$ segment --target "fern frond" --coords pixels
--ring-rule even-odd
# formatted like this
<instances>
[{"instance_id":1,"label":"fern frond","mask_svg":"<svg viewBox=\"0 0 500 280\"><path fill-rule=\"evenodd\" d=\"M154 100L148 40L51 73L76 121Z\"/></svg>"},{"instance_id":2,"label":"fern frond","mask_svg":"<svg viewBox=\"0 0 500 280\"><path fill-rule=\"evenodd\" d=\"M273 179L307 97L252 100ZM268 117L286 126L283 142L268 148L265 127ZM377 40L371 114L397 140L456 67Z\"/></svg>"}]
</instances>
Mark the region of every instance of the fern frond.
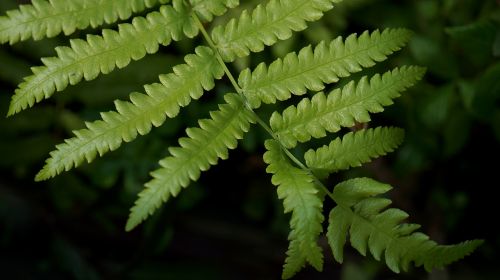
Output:
<instances>
[{"instance_id":1,"label":"fern frond","mask_svg":"<svg viewBox=\"0 0 500 280\"><path fill-rule=\"evenodd\" d=\"M71 35L76 29L81 30L90 26L94 28L105 23L111 23L129 18L134 13L140 12L159 3L165 4L169 0L47 0L33 0L31 5L22 5L16 10L11 10L6 12L6 16L0 16L0 44L8 42L11 44L31 38L38 40L48 37L54 37L62 32L66 35Z\"/></svg>"},{"instance_id":2,"label":"fern frond","mask_svg":"<svg viewBox=\"0 0 500 280\"><path fill-rule=\"evenodd\" d=\"M269 165L266 171L272 174L272 183L278 187L277 191L279 199L283 199L285 213L292 212L292 216L290 221L291 229L289 236L290 244L285 263L282 277L286 279L290 278L306 265L306 261L321 272L323 265L323 256L321 247L317 243L318 237L322 231L322 223L324 219L322 212L322 201L318 190L315 185L314 178L307 172L291 165L282 151L279 143L274 140L268 140L265 144L267 151L264 155L264 161Z\"/></svg>"},{"instance_id":3,"label":"fern frond","mask_svg":"<svg viewBox=\"0 0 500 280\"><path fill-rule=\"evenodd\" d=\"M183 33L189 37L195 36L198 30L191 17L188 9L182 3L174 6L162 6L160 10L148 14L146 18L142 17L135 17L131 24L127 23L119 25L119 32L105 29L102 36L88 35L86 41L80 39L70 40L71 47L56 47L57 57L42 58L43 66L32 68L34 74L26 78L19 86L12 98L8 114L12 115L49 97L55 92L64 90L69 84L74 85L84 79L88 81L94 79L101 73L107 74L115 69L115 67L122 68L126 66L133 60L138 60L142 58L148 53L154 53L158 51L160 44L168 45L172 39L176 40L180 39Z\"/></svg>"},{"instance_id":4,"label":"fern frond","mask_svg":"<svg viewBox=\"0 0 500 280\"><path fill-rule=\"evenodd\" d=\"M117 149L123 141L130 142L139 135L144 135L150 132L152 126L158 127L164 123L167 117L172 118L178 114L181 107L187 106L191 100L200 98L205 90L211 90L214 86L214 79L220 79L224 73L222 68L216 59L211 49L207 47L197 47L196 55L192 54L185 57L186 64L175 66L171 74L160 76L161 84L153 84L144 86L147 94L131 93L130 102L120 101L115 101L116 111L101 113L102 120L86 124L87 128L73 132L77 136L67 140L62 144L56 146L56 150L50 153L50 157L43 168L36 177L36 181L43 180L53 177L62 172L78 166L84 161L91 162L97 155L101 156L109 151Z\"/></svg>"},{"instance_id":5,"label":"fern frond","mask_svg":"<svg viewBox=\"0 0 500 280\"><path fill-rule=\"evenodd\" d=\"M415 231L420 227L414 224L401 224L409 215L398 209L384 209L392 203L388 199L374 197L386 193L392 187L367 178L357 178L340 183L333 189L333 198L338 205L330 212L327 236L335 258L338 262L343 262L343 248L347 240L348 234L352 246L364 256L369 250L376 260L380 260L383 255L389 268L395 272L399 272L400 268L407 270L410 263L414 262L417 266L424 265L426 271L441 267L460 259L469 254L483 242L479 240L468 241L455 245L443 246L431 241L427 235Z\"/></svg>"},{"instance_id":6,"label":"fern frond","mask_svg":"<svg viewBox=\"0 0 500 280\"><path fill-rule=\"evenodd\" d=\"M375 113L383 111L383 107L393 104L392 99L399 97L400 93L421 79L425 72L423 67L407 67L397 68L382 75L376 74L370 79L363 77L357 84L353 81L341 89L334 90L327 96L321 92L315 95L310 99L305 98L296 106L290 106L281 114L274 112L269 122L273 130L285 146L289 148L295 147L297 143L309 141L311 137L318 138L326 136L326 132L338 132L341 126L346 127L351 127L357 122L366 122L370 121L369 113Z\"/></svg>"},{"instance_id":7,"label":"fern frond","mask_svg":"<svg viewBox=\"0 0 500 280\"><path fill-rule=\"evenodd\" d=\"M42 58L43 66L33 68L33 75L25 78L24 82L20 84L11 101L8 115L12 115L43 100L52 96L55 92L64 90L69 84L73 85L78 83L83 79L88 81L94 79L102 73L106 74L112 71L117 67L122 68L128 65L133 60L138 60L149 54L157 52L160 45L168 45L173 40L179 40L182 36L193 37L198 34L198 28L191 15L190 9L183 4L182 0L173 0L173 6L162 6L159 11L152 12L145 17L135 17L131 23L120 24L118 32L107 29L103 30L102 36L88 35L86 41L80 39L70 40L71 47L56 47L57 57ZM210 12L221 13L228 9L224 9L214 1L209 3L200 2L192 7L207 17ZM234 5L233 1L220 1L230 6Z\"/></svg>"},{"instance_id":8,"label":"fern frond","mask_svg":"<svg viewBox=\"0 0 500 280\"><path fill-rule=\"evenodd\" d=\"M374 158L385 155L389 152L393 151L403 142L404 136L404 130L398 128L388 127L378 127L374 129L367 129L348 133L342 138L337 138L331 142L328 146L324 146L316 150L310 150L306 152L304 156L307 165L319 178L326 178L329 174L353 167L361 166L364 163L370 162Z\"/></svg>"},{"instance_id":9,"label":"fern frond","mask_svg":"<svg viewBox=\"0 0 500 280\"><path fill-rule=\"evenodd\" d=\"M381 61L385 60L387 56L400 49L408 42L412 33L405 29L386 29L381 34L378 30L371 33L365 32L358 37L356 33L346 38L345 43L341 36L328 43L322 42L313 48L309 46L304 48L297 54L293 52L286 55L284 59L278 59L267 67L263 62L252 72L248 69L242 71L239 77L239 83L252 107L256 108L260 106L261 102L268 104L274 103L278 100L282 101L290 98L291 94L303 96L308 90L319 91L324 89L324 84L337 82L339 78L346 77L365 68L370 67Z\"/></svg>"},{"instance_id":10,"label":"fern frond","mask_svg":"<svg viewBox=\"0 0 500 280\"><path fill-rule=\"evenodd\" d=\"M439 245L424 234L417 232L419 225L402 223L409 215L398 209L388 208L392 201L382 197L392 187L363 177L339 183L331 193L320 181L332 173L362 164L394 150L403 141L404 133L402 129L377 127L349 133L316 150L308 150L304 155L306 166L287 150L314 138L320 138L356 124L370 121L370 113L380 112L405 90L423 77L425 69L418 67L403 67L369 78L365 76L327 94L320 92L279 113L273 112L268 127L253 110L265 103L270 104L312 91L322 91L327 86L382 61L409 41L412 33L405 29L387 29L383 31L365 32L303 48L269 64L261 63L253 71L246 69L240 73L237 83L225 64L291 37L293 32L305 30L308 23L319 19L342 0L269 0L223 25L215 27L209 36L203 22L209 22L239 4L238 0L32 0L32 5L23 5L0 17L0 43L14 43L32 38L37 40L62 34L68 35L78 30L126 19L138 12L145 13L117 26L116 30L104 29L100 35L87 35L85 39L71 39L68 46L56 47L56 57L42 58L42 66L32 68L32 75L25 78L15 91L7 115L13 115L83 80L89 81L158 51L160 47L185 37L192 38L201 32L210 47L197 46L194 54L186 55L184 64L173 67L173 73L158 76L160 82L144 86L145 93L132 92L128 101L115 100L115 110L101 113L99 120L85 123L86 128L75 131L73 137L56 146L43 168L36 176L37 181L48 179L112 151L159 126L178 115L181 109L215 87L215 80L226 74L237 93L227 93L216 111L210 112L210 118L198 120L198 127L185 129L187 136L178 140L178 147L169 148L169 156L159 162L160 167L151 173L151 178L131 209L125 230L132 230L169 199L176 196L193 181L198 180L202 173L226 158L253 124L257 123L274 138L265 142L264 160L286 212L291 214L289 244L282 274L283 279L291 278L308 263L320 272L324 268L323 251L317 240L323 231L323 201L326 196L337 204L329 214L327 237L335 259L342 263L344 247L347 241L364 256L369 251L377 261L383 259L392 271L407 270L411 263L429 270L446 265L471 253L483 241L475 240L448 246ZM152 13L147 9L157 5Z\"/></svg>"},{"instance_id":11,"label":"fern frond","mask_svg":"<svg viewBox=\"0 0 500 280\"><path fill-rule=\"evenodd\" d=\"M279 40L284 40L290 38L293 31L300 31L306 29L307 25L306 22L316 21L322 17L325 12L333 8L333 3L341 2L343 0L290 0L286 1L278 0L271 0L264 4L259 4L251 13L246 10L242 13L238 19L232 19L229 23L224 26L217 26L213 31L211 36L215 44L221 55L226 62L230 62L239 57L247 56L251 52L259 52L263 50L265 46L271 46Z\"/></svg>"},{"instance_id":12,"label":"fern frond","mask_svg":"<svg viewBox=\"0 0 500 280\"><path fill-rule=\"evenodd\" d=\"M154 179L147 183L131 211L126 227L128 232L144 220L158 208L162 202L166 202L171 196L177 196L182 187L187 187L190 181L196 181L199 177L201 172L209 169L211 165L216 165L219 159L226 159L228 155L228 150L236 148L238 139L242 139L243 135L249 130L250 124L255 122L253 113L246 109L240 97L234 94L225 94L226 104L219 105L219 110L211 113L211 119L199 120L199 128L191 128L186 130L188 137L179 139L179 147L174 147L169 149L171 156L160 161L161 168L151 173Z\"/></svg>"},{"instance_id":13,"label":"fern frond","mask_svg":"<svg viewBox=\"0 0 500 280\"><path fill-rule=\"evenodd\" d=\"M233 8L239 6L239 0L190 0L192 8L200 18L200 19L204 21L211 22L214 16L219 16L225 13L228 8Z\"/></svg>"}]
</instances>

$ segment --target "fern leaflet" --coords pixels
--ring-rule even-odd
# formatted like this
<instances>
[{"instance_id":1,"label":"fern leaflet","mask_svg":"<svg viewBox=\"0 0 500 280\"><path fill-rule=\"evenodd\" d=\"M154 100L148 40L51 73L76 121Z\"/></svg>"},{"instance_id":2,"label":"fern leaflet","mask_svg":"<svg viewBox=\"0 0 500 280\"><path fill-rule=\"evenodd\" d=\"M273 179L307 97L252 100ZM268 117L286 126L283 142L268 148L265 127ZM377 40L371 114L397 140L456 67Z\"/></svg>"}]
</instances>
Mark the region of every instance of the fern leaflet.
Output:
<instances>
[{"instance_id":1,"label":"fern leaflet","mask_svg":"<svg viewBox=\"0 0 500 280\"><path fill-rule=\"evenodd\" d=\"M326 136L326 132L338 132L341 126L346 127L352 126L357 122L367 122L371 119L368 113L375 113L383 111L383 106L392 105L392 99L400 96L400 92L413 85L423 76L425 69L418 67L401 67L382 75L376 74L370 80L364 76L357 85L354 80L341 89L334 90L327 96L322 92L314 95L312 99L305 98L296 106L290 106L281 114L275 112L272 116L270 122L272 128L284 145L289 148L297 146L297 142L308 142L312 137L319 138Z\"/></svg>"},{"instance_id":2,"label":"fern leaflet","mask_svg":"<svg viewBox=\"0 0 500 280\"><path fill-rule=\"evenodd\" d=\"M219 16L225 13L228 8L233 8L239 6L239 0L190 0L190 5L191 3L192 9L201 19L205 21L210 22L213 20L213 16Z\"/></svg>"},{"instance_id":3,"label":"fern leaflet","mask_svg":"<svg viewBox=\"0 0 500 280\"><path fill-rule=\"evenodd\" d=\"M374 129L367 129L355 132L351 132L347 134L342 138L337 138L331 142L328 146L324 146L316 150L310 150L306 152L304 156L307 166L320 178L326 178L329 174L353 167L361 166L364 163L370 162L372 158L381 156L391 152L403 142L404 136L404 130L397 128L378 127Z\"/></svg>"},{"instance_id":4,"label":"fern leaflet","mask_svg":"<svg viewBox=\"0 0 500 280\"><path fill-rule=\"evenodd\" d=\"M272 183L278 187L277 192L279 198L284 200L283 202L285 213L292 212L292 216L290 221L291 231L288 238L290 243L283 271L283 278L286 279L290 278L306 265L306 261L314 267L321 272L323 265L323 256L321 247L318 246L317 240L322 231L322 223L324 219L322 212L322 200L319 192L315 185L314 178L308 173L291 165L286 157L281 150L280 144L274 140L268 140L265 144L267 151L264 155L264 161L269 165L266 171L272 174Z\"/></svg>"},{"instance_id":5,"label":"fern leaflet","mask_svg":"<svg viewBox=\"0 0 500 280\"><path fill-rule=\"evenodd\" d=\"M55 92L64 90L69 84L73 85L78 83L83 79L88 81L94 79L101 73L106 74L114 70L115 66L121 68L126 66L133 60L138 60L144 57L147 53L151 54L157 52L160 44L167 45L173 40L179 40L182 36L193 37L198 34L198 28L192 19L190 9L183 4L182 0L173 0L173 6L162 6L159 11L151 12L145 17L135 17L132 22L119 25L118 32L107 29L103 30L102 36L88 35L86 41L80 39L70 40L71 47L56 47L57 57L41 58L45 66L34 67L32 76L25 78L25 82L21 83L13 96L9 110L8 115L12 115L49 97ZM211 12L223 13L220 7L214 4L210 5L204 4L203 6L192 8L206 15ZM226 2L232 6L231 1Z\"/></svg>"},{"instance_id":6,"label":"fern leaflet","mask_svg":"<svg viewBox=\"0 0 500 280\"><path fill-rule=\"evenodd\" d=\"M219 106L219 110L211 113L211 119L199 120L199 128L190 128L186 130L188 137L179 139L179 147L174 147L169 149L171 156L160 161L161 168L151 173L154 179L147 183L131 211L126 227L127 231L131 230L156 210L162 202L166 202L170 196L176 196L180 191L182 187L187 187L190 181L195 181L199 178L201 171L207 171L211 165L216 165L219 159L226 159L228 155L228 149L236 148L238 139L242 139L243 135L249 130L250 124L255 122L253 113L245 109L243 101L235 94L226 94L225 99L227 103Z\"/></svg>"},{"instance_id":7,"label":"fern leaflet","mask_svg":"<svg viewBox=\"0 0 500 280\"><path fill-rule=\"evenodd\" d=\"M197 99L201 97L204 90L211 90L214 86L214 78L219 79L223 76L223 70L215 58L211 49L204 47L198 47L195 55L185 56L186 64L176 66L173 73L160 76L161 84L145 85L146 94L132 93L130 97L131 102L115 101L116 111L101 113L102 120L86 124L87 128L73 132L77 136L67 140L62 144L56 146L56 150L52 152L44 167L37 176L35 180L44 180L54 176L65 170L78 166L85 160L91 162L97 154L101 156L107 152L117 149L123 141L129 142L136 138L139 134L144 135L150 132L152 126L160 126L165 122L166 117L173 118L178 114L180 108L188 105L192 99Z\"/></svg>"},{"instance_id":8,"label":"fern leaflet","mask_svg":"<svg viewBox=\"0 0 500 280\"><path fill-rule=\"evenodd\" d=\"M266 4L260 4L255 8L251 14L245 9L238 19L232 19L229 23L224 26L217 26L212 33L212 39L224 60L231 63L236 57L243 57L249 55L250 52L259 52L263 50L265 46L271 46L279 40L284 40L290 38L293 31L300 31L306 29L306 22L315 21L322 17L323 13L333 8L332 3L337 3L343 0L290 0L286 1L278 0L271 0Z\"/></svg>"},{"instance_id":9,"label":"fern leaflet","mask_svg":"<svg viewBox=\"0 0 500 280\"><path fill-rule=\"evenodd\" d=\"M140 12L159 3L165 4L169 0L48 0L33 0L31 5L22 5L16 10L7 11L6 16L0 16L0 43L4 43L8 42L12 44L32 38L38 40L48 37L54 37L62 32L66 35L70 35L78 29L81 30L90 26L94 28L105 23L113 23L119 19L123 20L128 18L134 13Z\"/></svg>"},{"instance_id":10,"label":"fern leaflet","mask_svg":"<svg viewBox=\"0 0 500 280\"><path fill-rule=\"evenodd\" d=\"M404 29L387 29L382 32L376 31L370 34L365 31L359 38L354 34L348 37L344 42L340 36L329 43L322 42L313 49L311 46L303 48L298 54L292 53L286 55L284 59L275 60L269 67L262 63L252 72L246 68L239 76L239 83L253 108L258 108L262 102L269 104L274 103L278 100L282 101L290 98L291 94L302 95L306 93L307 89L314 91L324 90L324 84L337 82L342 77L346 77L353 73L361 71L363 67L370 67L381 61L385 60L387 56L400 49L411 38L411 32Z\"/></svg>"},{"instance_id":11,"label":"fern leaflet","mask_svg":"<svg viewBox=\"0 0 500 280\"><path fill-rule=\"evenodd\" d=\"M94 79L101 73L105 74L113 71L115 67L122 68L128 65L130 61L140 59L148 53L155 53L158 49L160 44L168 45L172 39L180 39L183 30L189 30L188 35L192 36L196 35L197 30L195 25L188 25L184 22L190 20L190 16L185 8L179 11L169 6L163 6L159 12L151 12L146 18L136 17L131 24L120 24L118 32L111 30L105 29L102 36L88 35L86 41L80 39L70 40L71 47L56 47L57 57L41 58L45 66L36 67L32 68L34 75L25 78L25 82L20 84L12 99L8 114L12 115L50 96L56 91L62 91L70 84L75 85L83 79L88 81Z\"/></svg>"},{"instance_id":12,"label":"fern leaflet","mask_svg":"<svg viewBox=\"0 0 500 280\"><path fill-rule=\"evenodd\" d=\"M409 264L414 261L417 266L423 265L428 272L434 268L438 268L460 259L469 254L483 242L479 240L468 241L456 245L444 246L431 241L427 235L415 231L420 227L414 224L401 224L401 222L409 216L404 212L395 208L384 209L392 202L388 199L373 197L385 193L391 189L390 185L383 184L367 178L357 178L340 183L333 189L333 198L338 205L330 212L327 236L335 258L339 262L343 262L343 249L348 236L353 247L364 256L368 249L376 260L380 260L383 254L388 267L395 272L399 272L401 267L406 271Z\"/></svg>"}]
</instances>

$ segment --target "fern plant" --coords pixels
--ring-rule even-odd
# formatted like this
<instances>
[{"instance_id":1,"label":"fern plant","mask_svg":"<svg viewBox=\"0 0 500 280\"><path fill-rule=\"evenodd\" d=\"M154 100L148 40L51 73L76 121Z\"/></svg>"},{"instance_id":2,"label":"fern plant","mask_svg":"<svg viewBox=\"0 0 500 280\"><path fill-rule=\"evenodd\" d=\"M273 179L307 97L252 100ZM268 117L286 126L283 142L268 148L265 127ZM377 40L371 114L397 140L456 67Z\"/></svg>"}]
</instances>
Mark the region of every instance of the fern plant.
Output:
<instances>
[{"instance_id":1,"label":"fern plant","mask_svg":"<svg viewBox=\"0 0 500 280\"><path fill-rule=\"evenodd\" d=\"M341 129L370 121L370 114L380 112L404 91L423 77L425 69L415 66L406 66L350 82L327 93L322 92L327 86L384 60L407 43L412 33L404 29L388 29L341 37L293 52L270 63L261 63L254 70L246 69L234 77L227 64L291 37L293 32L305 30L309 22L318 20L341 0L269 0L222 25L212 27L209 22L240 4L238 0L33 0L31 5L22 5L0 17L0 42L12 44L32 38L36 40L61 34L69 35L78 30L129 19L129 23L120 23L116 29L103 29L101 35L89 35L84 39L71 39L68 46L56 47L56 57L41 58L43 65L32 68L33 73L20 84L13 95L8 114L13 115L83 80L89 81L158 51L160 46L188 37L202 36L206 42L184 57L185 63L174 67L170 73L159 76L159 83L144 85L144 93L132 92L128 101L115 100L115 110L101 113L101 120L86 123L86 128L74 132L74 136L56 147L35 179L39 181L48 179L112 151L176 117L182 109L215 87L215 81L227 76L234 90L225 94L223 104L206 119L198 120L199 127L186 129L186 137L179 138L179 146L169 148L170 156L159 161L160 168L152 172L152 180L146 184L131 211L125 230L132 230L163 204L200 177L200 173L228 157L229 153L256 123L269 133L264 159L286 213L291 213L289 243L282 278L291 278L308 263L321 272L323 266L323 250L317 240L323 232L325 199L332 199L336 206L328 214L326 235L336 261L343 262L343 247L347 241L364 256L368 251L378 260L384 259L388 267L395 272L407 270L411 262L428 270L449 264L469 254L481 244L480 240L467 241L456 245L439 245L417 230L419 225L403 223L408 215L399 209L387 208L392 202L382 196L392 187L368 178L357 178L341 182L334 187L323 184L330 174L360 165L394 150L403 142L403 129L391 127L367 128L333 139L329 145L305 152L302 160L290 150L315 138L322 138ZM272 104L308 94L295 106L291 106L282 112L274 112L268 122L260 118L258 109L264 104ZM153 8L146 16L129 17Z\"/></svg>"}]
</instances>

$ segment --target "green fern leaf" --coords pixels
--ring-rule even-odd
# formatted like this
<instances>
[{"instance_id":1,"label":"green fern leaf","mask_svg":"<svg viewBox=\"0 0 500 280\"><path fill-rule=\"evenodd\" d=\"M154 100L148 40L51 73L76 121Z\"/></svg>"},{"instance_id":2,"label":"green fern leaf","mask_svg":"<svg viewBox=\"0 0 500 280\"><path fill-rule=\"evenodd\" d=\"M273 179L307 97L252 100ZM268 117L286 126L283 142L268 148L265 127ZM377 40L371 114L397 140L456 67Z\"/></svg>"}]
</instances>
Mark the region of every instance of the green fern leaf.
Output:
<instances>
[{"instance_id":1,"label":"green fern leaf","mask_svg":"<svg viewBox=\"0 0 500 280\"><path fill-rule=\"evenodd\" d=\"M429 240L425 243L429 249L425 254L421 254L417 256L417 266L423 265L426 271L431 271L436 268L442 268L447 265L464 258L472 253L477 247L481 246L485 242L482 240L471 240L462 242L455 245L439 245L433 241ZM413 254L413 252L400 252L400 254ZM406 272L407 268L408 264L404 263L403 267ZM412 258L406 257L406 262Z\"/></svg>"},{"instance_id":2,"label":"green fern leaf","mask_svg":"<svg viewBox=\"0 0 500 280\"><path fill-rule=\"evenodd\" d=\"M90 26L94 28L105 23L111 23L129 18L134 13L140 12L159 3L165 4L169 0L56 0L33 0L31 5L22 5L16 10L7 11L6 16L0 16L0 43L4 43L8 42L11 44L31 38L38 40L48 37L54 37L62 32L66 35L70 35L78 29L81 30Z\"/></svg>"},{"instance_id":3,"label":"green fern leaf","mask_svg":"<svg viewBox=\"0 0 500 280\"><path fill-rule=\"evenodd\" d=\"M369 162L374 158L381 156L393 151L403 142L404 136L404 132L402 129L389 127L390 128L378 127L374 129L367 129L355 132L351 132L347 134L342 138L337 138L331 142L328 146L324 146L315 151L311 149L305 153L304 157L307 165L319 178L326 178L329 174L353 167L361 166L361 164Z\"/></svg>"},{"instance_id":4,"label":"green fern leaf","mask_svg":"<svg viewBox=\"0 0 500 280\"><path fill-rule=\"evenodd\" d=\"M327 236L335 258L339 262L343 262L343 248L349 235L352 246L364 256L369 250L376 260L380 260L384 256L388 267L395 272L399 272L401 267L406 271L410 263L414 262L417 266L423 265L428 270L441 267L460 259L469 254L483 242L479 240L468 241L455 245L443 246L431 241L428 236L422 233L414 232L420 226L412 224L400 224L409 216L404 212L395 208L385 209L392 202L387 199L374 197L386 193L392 187L367 178L357 178L340 183L334 188L333 197L337 205L331 212L329 218L329 226L327 232Z\"/></svg>"},{"instance_id":5,"label":"green fern leaf","mask_svg":"<svg viewBox=\"0 0 500 280\"><path fill-rule=\"evenodd\" d=\"M45 66L32 68L34 75L25 78L25 82L21 83L12 98L8 114L12 115L28 107L33 106L35 102L39 102L45 98L49 98L55 91L62 91L70 84L75 85L83 79L88 81L94 79L101 73L110 73L115 67L122 68L126 66L133 60L141 59L148 53L158 52L159 44L168 45L172 39L176 40L180 39L183 32L190 37L195 36L198 31L194 22L187 23L192 20L188 10L180 3L176 9L171 6L162 6L159 12L151 12L146 18L136 17L131 23L121 24L118 32L111 30L105 29L102 36L88 35L86 41L80 39L70 40L71 47L59 47L55 49L59 57L41 58Z\"/></svg>"},{"instance_id":6,"label":"green fern leaf","mask_svg":"<svg viewBox=\"0 0 500 280\"><path fill-rule=\"evenodd\" d=\"M282 115L276 112L272 116L270 120L271 127L285 147L291 148L296 146L298 142L310 141L311 137L318 138L326 136L326 132L338 132L341 126L346 127L351 127L357 122L366 122L370 121L369 113L375 113L383 111L383 106L392 105L392 99L400 96L400 92L415 84L425 74L425 69L418 67L401 67L381 75L377 74L369 80L366 76L361 79L357 85L353 80L343 88L334 90L327 96L322 92L314 95L312 99L303 99L298 105L287 108Z\"/></svg>"},{"instance_id":7,"label":"green fern leaf","mask_svg":"<svg viewBox=\"0 0 500 280\"><path fill-rule=\"evenodd\" d=\"M181 109L215 87L215 80L226 74L238 94L230 93L224 96L226 103L219 105L219 110L210 113L210 118L198 120L199 127L186 129L187 137L179 138L179 147L169 148L170 156L160 161L160 168L150 174L154 177L146 185L131 210L125 230L130 231L143 221L165 202L200 177L202 172L229 156L229 150L234 149L253 123L258 123L275 139L266 141L264 158L285 212L291 214L289 242L282 278L291 278L308 263L321 272L323 266L323 252L317 241L323 230L323 199L330 197L337 205L330 211L327 237L335 259L342 263L344 247L347 241L364 256L369 252L378 260L384 259L388 267L394 271L407 270L411 263L429 270L446 265L471 253L483 241L475 240L448 246L439 245L418 231L420 225L403 223L409 214L390 207L390 199L378 197L389 191L391 187L365 177L341 182L330 193L319 180L327 177L330 173L356 166L392 151L403 141L404 132L397 128L378 128L352 132L316 150L309 150L304 155L306 166L287 149L315 138L320 138L356 123L370 121L370 113L380 112L405 90L422 78L425 69L417 67L404 67L368 78L364 77L328 94L321 92L271 116L270 127L252 111L264 103L270 104L312 91L323 91L327 83L331 84L384 60L408 42L412 32L402 29L366 32L303 48L269 64L261 63L253 71L246 69L240 73L237 83L225 64L291 37L293 32L305 30L308 22L317 21L340 0L269 0L223 25L215 27L209 36L204 24L239 4L237 0L33 0L31 5L21 5L19 9L8 11L6 16L0 16L0 43L14 43L32 38L37 40L125 19L138 12L149 13L144 17L135 17L128 23L119 24L116 30L104 29L101 36L89 35L84 39L72 39L69 47L56 47L57 57L42 58L42 66L32 68L33 73L20 84L11 100L8 115L13 115L83 80L89 81L158 51L161 45L169 45L172 41L202 33L211 48L200 46L169 74L160 76L160 82L144 86L145 93L132 92L128 101L115 101L115 111L103 112L100 120L86 123L86 128L74 132L75 136L56 147L35 180L45 180L105 154L165 123L166 119L176 117ZM146 10L156 5L159 10L151 12Z\"/></svg>"},{"instance_id":8,"label":"green fern leaf","mask_svg":"<svg viewBox=\"0 0 500 280\"><path fill-rule=\"evenodd\" d=\"M214 86L214 79L220 79L224 72L214 55L212 50L207 47L198 47L195 55L189 55L185 57L186 64L176 66L171 74L160 76L161 84L154 84L145 86L146 94L132 93L130 97L131 102L115 101L116 111L101 113L102 120L86 124L87 128L74 132L76 137L67 140L62 144L56 146L56 150L52 152L44 167L36 177L36 180L45 180L79 165L85 160L90 163L97 155L101 156L107 152L117 149L123 141L130 142L139 135L144 135L150 132L152 126L158 127L164 123L167 117L172 118L178 114L181 107L187 106L191 100L200 98L205 90L211 90Z\"/></svg>"},{"instance_id":9,"label":"green fern leaf","mask_svg":"<svg viewBox=\"0 0 500 280\"><path fill-rule=\"evenodd\" d=\"M291 231L289 236L290 244L285 263L282 277L286 279L290 278L305 266L306 262L310 263L314 267L321 272L323 265L323 256L322 251L317 242L318 237L322 231L322 223L324 219L322 212L322 201L318 190L315 185L314 178L312 175L305 171L292 166L282 152L279 143L274 140L268 140L265 144L267 151L264 155L264 161L269 164L267 172L273 174L272 183L278 187L277 192L279 198L284 200L283 202L285 213L293 212L290 222L291 226Z\"/></svg>"},{"instance_id":10,"label":"green fern leaf","mask_svg":"<svg viewBox=\"0 0 500 280\"><path fill-rule=\"evenodd\" d=\"M215 44L221 55L226 62L231 62L237 57L243 57L249 55L250 52L259 52L263 50L265 46L271 46L279 40L284 40L290 38L293 31L301 31L307 28L306 22L316 21L322 17L325 12L333 8L333 3L341 2L343 0L290 0L286 1L276 0L271 0L266 4L259 4L251 14L246 9L238 19L232 19L229 23L224 26L217 26L213 31L211 36Z\"/></svg>"},{"instance_id":11,"label":"green fern leaf","mask_svg":"<svg viewBox=\"0 0 500 280\"><path fill-rule=\"evenodd\" d=\"M263 102L270 105L278 100L282 101L290 98L291 94L304 95L308 90L319 91L324 89L324 84L337 82L342 77L346 77L365 68L370 67L381 61L385 60L387 56L400 49L410 38L412 33L405 29L386 29L381 33L377 30L372 33L364 32L359 38L354 34L348 37L345 41L339 37L329 43L322 42L314 48L310 46L303 48L298 54L290 53L283 58L272 62L268 68L263 62L252 72L247 69L241 72L239 79L239 83L252 107L257 108Z\"/></svg>"},{"instance_id":12,"label":"green fern leaf","mask_svg":"<svg viewBox=\"0 0 500 280\"><path fill-rule=\"evenodd\" d=\"M12 115L43 100L52 96L55 92L64 90L69 84L73 85L78 83L83 79L88 81L96 78L101 73L106 74L112 71L117 67L122 68L126 66L133 60L138 60L144 57L147 53L151 54L157 52L160 44L167 45L173 40L179 40L183 34L190 38L198 34L198 28L191 15L190 9L183 4L182 0L173 0L173 6L162 6L159 11L153 12L144 17L135 17L131 23L121 24L118 32L111 30L105 29L102 36L88 35L86 41L80 39L70 40L71 47L56 47L57 57L41 58L45 66L32 68L34 75L25 78L25 82L21 83L13 96L9 110L8 115ZM214 4L210 5L202 3L192 8L205 15L211 12L222 13L221 7ZM225 1L229 5L233 5L232 1Z\"/></svg>"},{"instance_id":13,"label":"green fern leaf","mask_svg":"<svg viewBox=\"0 0 500 280\"><path fill-rule=\"evenodd\" d=\"M211 22L213 20L213 16L219 16L223 14L227 11L227 8L233 8L239 6L239 0L190 0L192 8L200 18L202 20L207 22Z\"/></svg>"},{"instance_id":14,"label":"green fern leaf","mask_svg":"<svg viewBox=\"0 0 500 280\"><path fill-rule=\"evenodd\" d=\"M182 187L187 187L190 181L195 181L199 178L201 171L207 171L211 165L216 165L219 159L226 159L228 155L228 149L236 148L238 139L242 139L243 135L249 130L250 124L255 122L251 111L246 110L243 101L235 94L226 94L225 99L227 104L219 105L219 110L211 113L211 119L199 120L199 128L191 128L186 130L188 137L179 139L179 147L169 148L171 156L160 161L161 168L151 173L154 179L145 185L145 190L139 194L139 197L131 211L126 227L127 232L131 230L156 210L162 203L167 201L170 196L177 196Z\"/></svg>"}]
</instances>

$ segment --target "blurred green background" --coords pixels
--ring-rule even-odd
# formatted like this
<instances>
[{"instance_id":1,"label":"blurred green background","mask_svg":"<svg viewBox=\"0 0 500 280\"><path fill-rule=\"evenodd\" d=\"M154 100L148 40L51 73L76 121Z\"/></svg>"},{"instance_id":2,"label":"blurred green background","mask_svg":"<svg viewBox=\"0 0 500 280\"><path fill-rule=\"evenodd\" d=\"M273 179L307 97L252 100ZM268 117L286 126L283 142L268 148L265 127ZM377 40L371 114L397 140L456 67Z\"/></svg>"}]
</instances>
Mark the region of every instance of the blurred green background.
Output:
<instances>
[{"instance_id":1,"label":"blurred green background","mask_svg":"<svg viewBox=\"0 0 500 280\"><path fill-rule=\"evenodd\" d=\"M128 211L149 175L187 126L194 126L198 118L206 118L231 88L227 80L222 80L216 89L188 107L174 120L96 161L43 183L34 183L33 179L51 150L87 121L96 119L99 112L112 109L114 98L126 99L130 91L141 91L141 85L157 81L157 74L166 73L202 40L178 42L122 70L70 88L33 108L10 118L0 117L0 279L279 279L287 245L288 222L262 161L262 141L268 136L256 127L227 160L214 167L132 233L123 231ZM415 36L406 48L378 66L363 73L383 72L398 65L415 64L429 67L425 80L407 92L382 114L374 115L372 125L394 125L407 129L405 144L391 155L332 178L332 184L343 178L355 176L370 176L396 186L391 195L395 206L409 212L412 222L423 224L423 231L441 243L454 243L467 239L484 238L487 242L473 255L443 270L428 274L419 268L397 275L370 257L365 258L348 248L345 264L341 265L333 262L325 239L319 240L325 248L325 271L321 274L308 267L294 279L333 279L352 280L387 279L500 279L500 231L498 227L498 166L500 134L500 2L493 0L347 0L307 30L248 59L241 59L232 65L234 72L282 56L288 52L341 35L389 27L406 27L415 31ZM59 37L42 41L0 46L0 115L5 117L10 98L17 84L30 73L29 67L40 64L40 57L54 55L54 46L67 44L66 38ZM15 8L21 1L1 0L0 13ZM241 11L236 9L217 21L222 22ZM250 7L261 1L242 1L242 7ZM265 107L259 113L265 115L277 108ZM72 35L79 38L95 29Z\"/></svg>"}]
</instances>

